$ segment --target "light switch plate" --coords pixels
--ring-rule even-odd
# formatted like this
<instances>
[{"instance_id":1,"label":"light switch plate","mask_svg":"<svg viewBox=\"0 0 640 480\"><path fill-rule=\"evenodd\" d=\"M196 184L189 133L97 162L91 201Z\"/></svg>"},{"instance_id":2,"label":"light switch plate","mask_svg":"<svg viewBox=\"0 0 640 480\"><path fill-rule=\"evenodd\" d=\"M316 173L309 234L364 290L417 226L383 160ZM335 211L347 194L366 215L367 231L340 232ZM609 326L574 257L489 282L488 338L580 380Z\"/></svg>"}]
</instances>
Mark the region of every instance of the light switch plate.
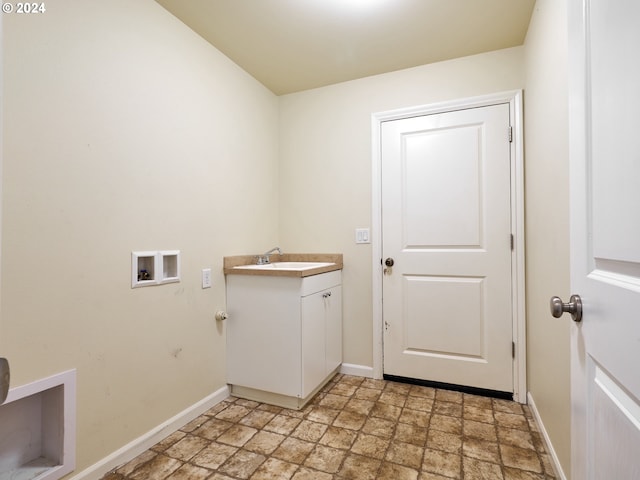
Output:
<instances>
[{"instance_id":1,"label":"light switch plate","mask_svg":"<svg viewBox=\"0 0 640 480\"><path fill-rule=\"evenodd\" d=\"M358 244L366 244L370 243L370 229L368 228L357 228L355 231L355 242Z\"/></svg>"},{"instance_id":2,"label":"light switch plate","mask_svg":"<svg viewBox=\"0 0 640 480\"><path fill-rule=\"evenodd\" d=\"M211 268L204 268L206 269L202 269L202 287L203 289L212 287L212 281Z\"/></svg>"}]
</instances>

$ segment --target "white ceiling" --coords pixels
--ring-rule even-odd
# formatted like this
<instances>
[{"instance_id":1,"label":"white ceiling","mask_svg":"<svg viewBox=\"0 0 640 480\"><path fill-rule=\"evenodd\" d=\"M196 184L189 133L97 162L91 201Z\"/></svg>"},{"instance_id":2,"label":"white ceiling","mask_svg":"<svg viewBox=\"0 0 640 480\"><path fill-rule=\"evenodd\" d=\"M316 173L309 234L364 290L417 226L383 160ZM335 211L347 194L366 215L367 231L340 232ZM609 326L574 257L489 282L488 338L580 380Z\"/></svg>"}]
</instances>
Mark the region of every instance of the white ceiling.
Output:
<instances>
[{"instance_id":1,"label":"white ceiling","mask_svg":"<svg viewBox=\"0 0 640 480\"><path fill-rule=\"evenodd\" d=\"M363 77L474 54L521 45L525 37L535 0L155 0L275 93L280 95Z\"/></svg>"}]
</instances>

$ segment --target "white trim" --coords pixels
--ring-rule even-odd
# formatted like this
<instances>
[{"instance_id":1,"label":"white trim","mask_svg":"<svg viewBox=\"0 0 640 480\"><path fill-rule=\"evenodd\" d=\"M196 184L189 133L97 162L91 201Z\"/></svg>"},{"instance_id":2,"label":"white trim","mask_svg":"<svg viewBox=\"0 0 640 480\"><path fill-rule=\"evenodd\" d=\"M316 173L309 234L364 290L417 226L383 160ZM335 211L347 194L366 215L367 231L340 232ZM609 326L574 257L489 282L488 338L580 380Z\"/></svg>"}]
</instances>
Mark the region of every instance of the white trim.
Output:
<instances>
[{"instance_id":1,"label":"white trim","mask_svg":"<svg viewBox=\"0 0 640 480\"><path fill-rule=\"evenodd\" d=\"M512 177L511 181L512 195L512 232L515 238L512 257L513 325L513 340L516 344L516 354L513 365L514 400L524 404L526 400L526 335L525 312L525 264L524 241L524 167L522 111L522 90L514 90L494 94L376 113L372 114L372 244L373 348L373 378L383 378L382 273L381 259L382 251L381 147L380 131L382 122L464 109L509 103L513 138L511 145Z\"/></svg>"},{"instance_id":2,"label":"white trim","mask_svg":"<svg viewBox=\"0 0 640 480\"><path fill-rule=\"evenodd\" d=\"M563 470L552 444L549 436L545 428L530 391L527 395L528 405L532 412L541 434L544 440L546 449L552 459L556 477L561 480L568 480Z\"/></svg>"},{"instance_id":3,"label":"white trim","mask_svg":"<svg viewBox=\"0 0 640 480\"><path fill-rule=\"evenodd\" d=\"M381 161L381 122L387 118L385 113L372 114L372 124L371 129L372 139L372 228L370 237L372 244L372 283L373 347L373 379L383 379L383 361L382 284L382 213L381 182L382 178Z\"/></svg>"},{"instance_id":4,"label":"white trim","mask_svg":"<svg viewBox=\"0 0 640 480\"><path fill-rule=\"evenodd\" d=\"M525 403L527 390L526 373L526 316L525 293L525 243L524 180L524 143L522 99L522 90L515 91L510 102L510 114L513 132L513 140L511 144L512 172L512 232L514 236L514 249L512 253L512 290L513 340L516 345L515 359L513 367L514 381L514 401Z\"/></svg>"},{"instance_id":5,"label":"white trim","mask_svg":"<svg viewBox=\"0 0 640 480\"><path fill-rule=\"evenodd\" d=\"M196 418L229 396L229 386L224 386L208 396L124 446L71 478L71 480L96 480L101 478L110 471L126 463L142 453L172 433Z\"/></svg>"},{"instance_id":6,"label":"white trim","mask_svg":"<svg viewBox=\"0 0 640 480\"><path fill-rule=\"evenodd\" d=\"M373 378L373 369L372 367L360 365L343 363L340 368L340 373L343 374L356 376L369 378Z\"/></svg>"}]
</instances>

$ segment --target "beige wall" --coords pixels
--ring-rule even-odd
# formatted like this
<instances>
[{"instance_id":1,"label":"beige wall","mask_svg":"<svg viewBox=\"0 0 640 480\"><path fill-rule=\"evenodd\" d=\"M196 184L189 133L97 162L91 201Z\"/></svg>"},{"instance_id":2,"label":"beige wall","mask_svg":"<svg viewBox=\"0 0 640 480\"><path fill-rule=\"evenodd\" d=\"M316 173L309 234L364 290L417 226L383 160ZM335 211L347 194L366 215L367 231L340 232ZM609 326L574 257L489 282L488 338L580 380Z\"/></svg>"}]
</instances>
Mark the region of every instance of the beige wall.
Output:
<instances>
[{"instance_id":1,"label":"beige wall","mask_svg":"<svg viewBox=\"0 0 640 480\"><path fill-rule=\"evenodd\" d=\"M372 181L371 114L378 112L522 88L524 84L522 46L376 76L280 97L280 239L285 250L320 250L344 253L343 289L344 307L344 362L371 367L373 363L372 341L372 245L355 245L353 229L372 225Z\"/></svg>"},{"instance_id":2,"label":"beige wall","mask_svg":"<svg viewBox=\"0 0 640 480\"><path fill-rule=\"evenodd\" d=\"M556 294L566 299L569 295L569 225L567 39L566 0L537 0L525 44L526 89L525 94L525 143L527 275L528 363L529 392L533 398L566 476L570 477L570 388L569 337L570 319L554 319L549 312L549 298Z\"/></svg>"},{"instance_id":3,"label":"beige wall","mask_svg":"<svg viewBox=\"0 0 640 480\"><path fill-rule=\"evenodd\" d=\"M216 309L224 306L224 280L221 269L223 255L261 251L277 243L277 158L278 98L151 0L88 2L81 0L56 0L43 15L4 15L4 159L0 352L11 360L13 388L70 368L77 368L77 473L225 385L224 332L212 317ZM182 253L182 282L131 290L130 252L150 249L180 249ZM214 288L201 290L200 270L212 266Z\"/></svg>"}]
</instances>

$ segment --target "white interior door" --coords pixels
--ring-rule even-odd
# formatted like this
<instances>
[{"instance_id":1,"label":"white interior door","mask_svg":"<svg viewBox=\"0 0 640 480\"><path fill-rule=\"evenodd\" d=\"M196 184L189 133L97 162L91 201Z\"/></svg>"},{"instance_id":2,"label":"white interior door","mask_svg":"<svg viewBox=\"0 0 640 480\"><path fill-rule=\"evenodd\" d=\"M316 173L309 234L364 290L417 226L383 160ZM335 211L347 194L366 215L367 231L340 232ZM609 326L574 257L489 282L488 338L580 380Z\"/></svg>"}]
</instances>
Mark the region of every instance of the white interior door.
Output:
<instances>
[{"instance_id":1,"label":"white interior door","mask_svg":"<svg viewBox=\"0 0 640 480\"><path fill-rule=\"evenodd\" d=\"M382 257L394 262L392 267L386 267L383 282L384 374L513 393L512 318L511 176L509 132L510 124L510 105L506 103L383 122L381 127L382 211Z\"/></svg>"},{"instance_id":2,"label":"white interior door","mask_svg":"<svg viewBox=\"0 0 640 480\"><path fill-rule=\"evenodd\" d=\"M636 51L640 43L640 3L636 0L573 0L569 2L571 98L570 118L571 124L571 280L573 292L582 296L583 319L572 327L572 477L576 479L640 479L640 139L640 119L637 114L640 103L640 57Z\"/></svg>"}]
</instances>

